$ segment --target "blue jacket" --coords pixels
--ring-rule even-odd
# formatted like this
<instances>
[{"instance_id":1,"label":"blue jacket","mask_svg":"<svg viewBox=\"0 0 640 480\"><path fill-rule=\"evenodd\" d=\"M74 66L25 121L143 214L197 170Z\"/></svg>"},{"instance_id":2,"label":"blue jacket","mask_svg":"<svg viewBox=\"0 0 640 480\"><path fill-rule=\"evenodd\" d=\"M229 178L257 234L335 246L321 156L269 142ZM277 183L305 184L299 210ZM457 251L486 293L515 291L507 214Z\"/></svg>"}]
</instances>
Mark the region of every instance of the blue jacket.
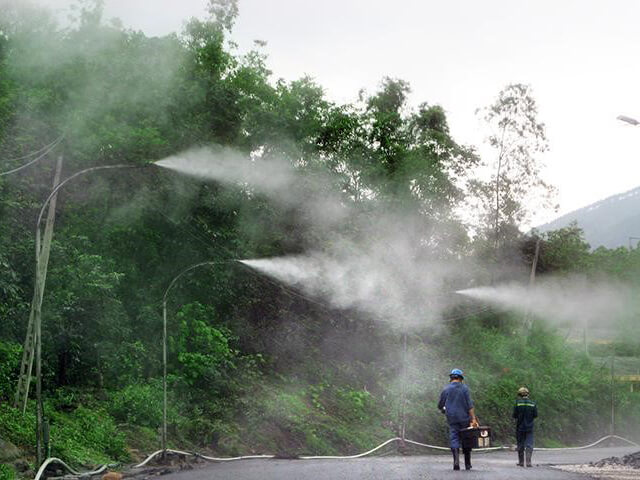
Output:
<instances>
[{"instance_id":1,"label":"blue jacket","mask_svg":"<svg viewBox=\"0 0 640 480\"><path fill-rule=\"evenodd\" d=\"M473 408L473 404L469 388L464 384L460 382L451 382L442 390L438 404L438 409L445 412L448 424L459 423L469 423L471 419L468 411Z\"/></svg>"},{"instance_id":2,"label":"blue jacket","mask_svg":"<svg viewBox=\"0 0 640 480\"><path fill-rule=\"evenodd\" d=\"M534 423L534 419L538 417L537 404L528 397L519 397L516 401L513 412L513 418L516 419L516 430L522 432L528 432L533 431Z\"/></svg>"}]
</instances>

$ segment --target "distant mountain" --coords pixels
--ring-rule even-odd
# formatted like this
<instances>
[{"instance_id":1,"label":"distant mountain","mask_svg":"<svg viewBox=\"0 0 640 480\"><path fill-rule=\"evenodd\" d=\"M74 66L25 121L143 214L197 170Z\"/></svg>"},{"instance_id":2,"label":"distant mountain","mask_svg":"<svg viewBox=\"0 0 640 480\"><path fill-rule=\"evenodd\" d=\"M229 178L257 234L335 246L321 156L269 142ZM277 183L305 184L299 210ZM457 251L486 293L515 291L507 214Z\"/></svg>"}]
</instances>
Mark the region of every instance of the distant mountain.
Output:
<instances>
[{"instance_id":1,"label":"distant mountain","mask_svg":"<svg viewBox=\"0 0 640 480\"><path fill-rule=\"evenodd\" d=\"M630 240L633 246L640 242L640 238L630 239L630 237L640 237L640 187L627 192L610 197L569 213L537 228L541 233L566 227L573 221L577 221L579 227L583 229L586 241L595 249L600 246L611 248L630 245Z\"/></svg>"}]
</instances>

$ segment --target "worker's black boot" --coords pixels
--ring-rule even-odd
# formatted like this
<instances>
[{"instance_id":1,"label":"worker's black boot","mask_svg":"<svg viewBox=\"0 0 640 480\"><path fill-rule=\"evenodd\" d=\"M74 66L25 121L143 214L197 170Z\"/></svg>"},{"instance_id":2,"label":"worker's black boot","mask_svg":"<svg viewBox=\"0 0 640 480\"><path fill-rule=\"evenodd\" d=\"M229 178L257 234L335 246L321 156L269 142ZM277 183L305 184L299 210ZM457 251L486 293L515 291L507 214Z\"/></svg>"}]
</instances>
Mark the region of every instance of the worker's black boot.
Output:
<instances>
[{"instance_id":1,"label":"worker's black boot","mask_svg":"<svg viewBox=\"0 0 640 480\"><path fill-rule=\"evenodd\" d=\"M532 467L532 455L533 449L531 448L526 448L526 452L525 450L526 456L526 467Z\"/></svg>"},{"instance_id":2,"label":"worker's black boot","mask_svg":"<svg viewBox=\"0 0 640 480\"><path fill-rule=\"evenodd\" d=\"M459 459L459 449L457 448L451 448L451 449L453 456L453 470L460 470Z\"/></svg>"},{"instance_id":3,"label":"worker's black boot","mask_svg":"<svg viewBox=\"0 0 640 480\"><path fill-rule=\"evenodd\" d=\"M466 470L470 470L472 468L471 463L471 449L469 448L463 448L464 459L465 463L465 468Z\"/></svg>"},{"instance_id":4,"label":"worker's black boot","mask_svg":"<svg viewBox=\"0 0 640 480\"><path fill-rule=\"evenodd\" d=\"M518 449L518 461L517 466L523 467L525 466L524 461L524 449Z\"/></svg>"}]
</instances>

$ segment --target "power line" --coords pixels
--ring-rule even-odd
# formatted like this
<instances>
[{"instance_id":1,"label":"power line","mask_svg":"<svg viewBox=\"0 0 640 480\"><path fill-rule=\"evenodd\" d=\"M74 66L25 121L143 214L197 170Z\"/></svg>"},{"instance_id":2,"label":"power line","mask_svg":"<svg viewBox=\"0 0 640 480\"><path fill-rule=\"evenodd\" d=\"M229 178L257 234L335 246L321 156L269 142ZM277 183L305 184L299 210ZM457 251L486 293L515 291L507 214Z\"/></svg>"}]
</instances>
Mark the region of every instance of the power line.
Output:
<instances>
[{"instance_id":1,"label":"power line","mask_svg":"<svg viewBox=\"0 0 640 480\"><path fill-rule=\"evenodd\" d=\"M22 157L15 158L7 161L7 163L10 163L23 160L30 158L35 155L37 155L37 157L29 162L21 166L5 172L0 173L0 176L3 176L18 172L32 165L38 161L43 158L57 146L64 138L64 133L55 140L49 144L43 147L39 150L26 155Z\"/></svg>"}]
</instances>

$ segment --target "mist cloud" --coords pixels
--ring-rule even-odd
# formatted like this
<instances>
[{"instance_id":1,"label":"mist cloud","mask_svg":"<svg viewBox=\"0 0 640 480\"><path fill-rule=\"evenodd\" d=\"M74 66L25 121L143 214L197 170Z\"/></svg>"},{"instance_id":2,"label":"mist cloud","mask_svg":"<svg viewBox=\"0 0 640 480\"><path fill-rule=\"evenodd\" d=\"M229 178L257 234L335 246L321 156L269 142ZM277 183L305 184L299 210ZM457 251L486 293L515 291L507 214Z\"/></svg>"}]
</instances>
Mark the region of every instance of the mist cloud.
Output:
<instances>
[{"instance_id":1,"label":"mist cloud","mask_svg":"<svg viewBox=\"0 0 640 480\"><path fill-rule=\"evenodd\" d=\"M633 293L629 287L613 279L604 279L594 280L578 276L556 278L547 277L538 281L532 286L513 283L503 285L480 287L461 291L458 293L507 309L532 314L551 321L558 325L569 326L576 325L611 326L624 317L632 310Z\"/></svg>"}]
</instances>

